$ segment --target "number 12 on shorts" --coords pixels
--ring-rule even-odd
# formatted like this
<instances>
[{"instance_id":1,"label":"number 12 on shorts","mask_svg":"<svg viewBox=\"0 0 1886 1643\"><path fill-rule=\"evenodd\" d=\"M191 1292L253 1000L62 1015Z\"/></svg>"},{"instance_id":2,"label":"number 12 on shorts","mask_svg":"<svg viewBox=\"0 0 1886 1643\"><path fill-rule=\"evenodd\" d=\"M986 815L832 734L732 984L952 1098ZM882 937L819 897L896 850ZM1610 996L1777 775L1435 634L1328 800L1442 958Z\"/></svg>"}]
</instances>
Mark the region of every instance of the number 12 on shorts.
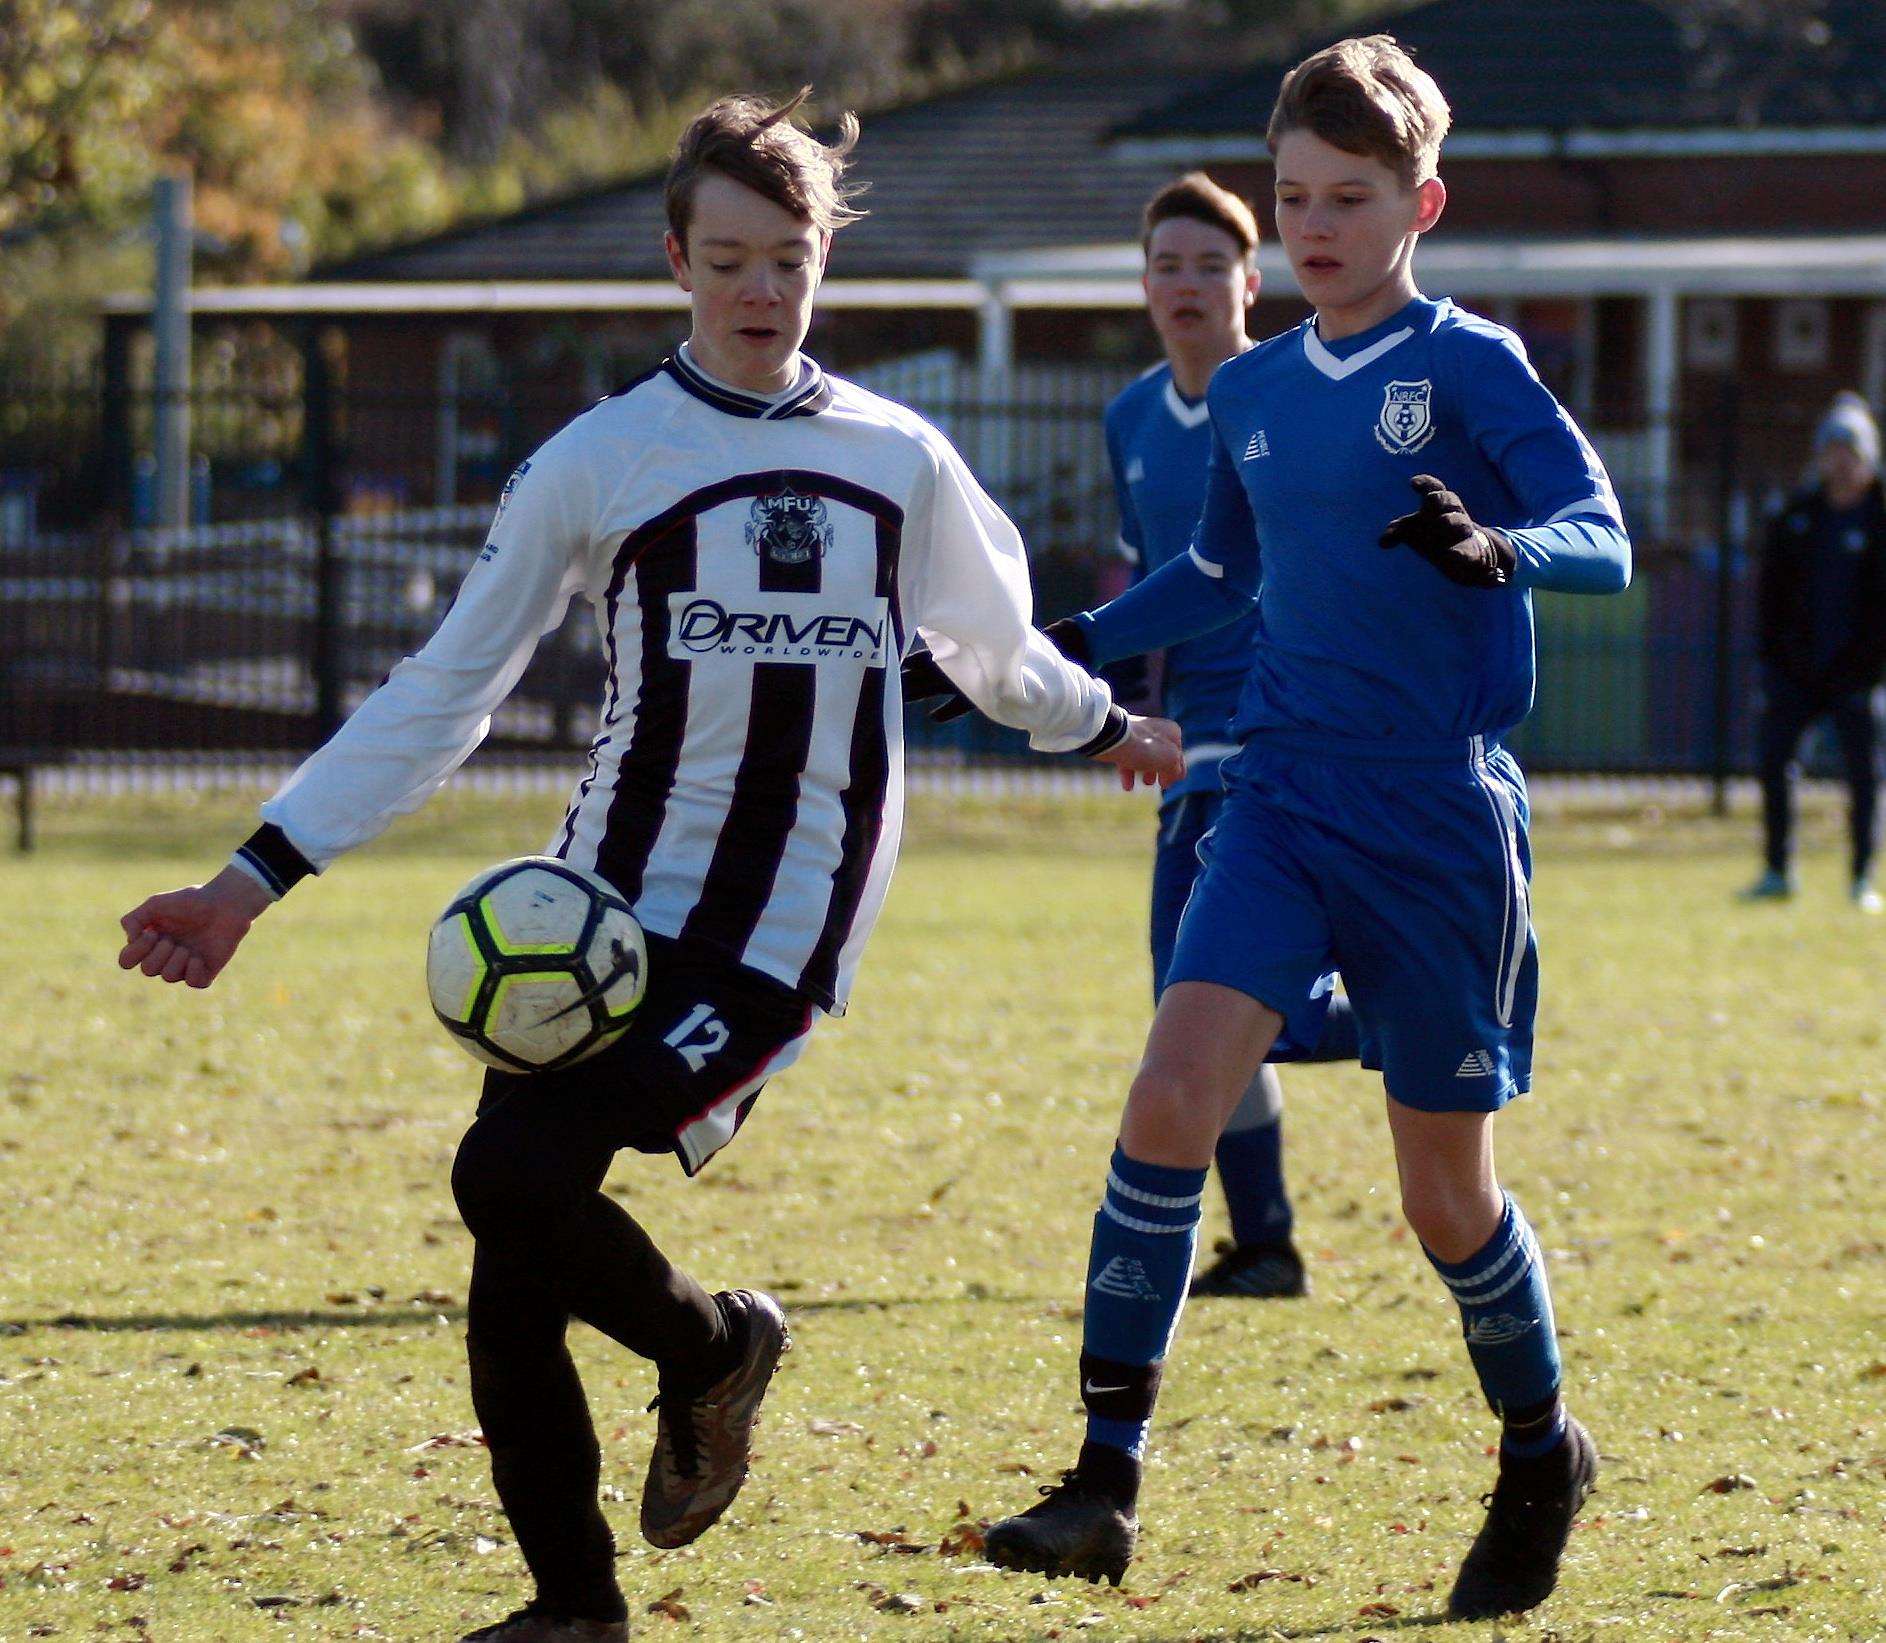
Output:
<instances>
[{"instance_id":1,"label":"number 12 on shorts","mask_svg":"<svg viewBox=\"0 0 1886 1643\"><path fill-rule=\"evenodd\" d=\"M696 1074L703 1071L708 1059L726 1047L731 1037L730 1028L715 1015L712 1005L698 1003L664 1038L663 1043L677 1051Z\"/></svg>"}]
</instances>

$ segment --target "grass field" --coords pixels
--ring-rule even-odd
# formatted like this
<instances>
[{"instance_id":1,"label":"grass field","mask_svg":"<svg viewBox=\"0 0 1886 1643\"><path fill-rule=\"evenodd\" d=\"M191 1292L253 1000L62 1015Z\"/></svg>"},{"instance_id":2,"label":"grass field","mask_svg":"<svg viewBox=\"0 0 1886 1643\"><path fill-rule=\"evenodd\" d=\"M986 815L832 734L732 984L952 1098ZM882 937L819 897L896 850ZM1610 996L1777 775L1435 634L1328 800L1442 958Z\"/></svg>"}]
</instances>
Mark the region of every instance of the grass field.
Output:
<instances>
[{"instance_id":1,"label":"grass field","mask_svg":"<svg viewBox=\"0 0 1886 1643\"><path fill-rule=\"evenodd\" d=\"M1479 1516L1492 1426L1471 1385L1450 1307L1396 1217L1377 1082L1349 1067L1289 1072L1289 1161L1315 1290L1302 1303L1201 1303L1186 1314L1149 1466L1143 1553L1120 1592L994 1573L964 1527L1018 1509L1070 1459L1080 1431L1073 1379L1087 1226L1147 1012L1141 933L1150 807L1095 798L1045 806L924 803L849 1020L828 1024L733 1148L692 1185L667 1160L623 1159L609 1186L708 1282L768 1285L792 1308L799 1345L773 1390L754 1479L722 1527L684 1552L656 1554L634 1532L653 1376L592 1335L575 1342L598 1415L637 1636L687 1638L1378 1638L1436 1635L1447 1584ZM0 971L0 1643L35 1637L451 1639L520 1601L520 1570L475 1440L460 1360L467 1249L446 1182L477 1075L427 1015L418 967L429 917L474 866L539 845L557 801L446 799L269 916L213 991L190 995L115 970L116 915L150 890L201 876L249 825L250 802L228 797L55 803L35 857L0 859L0 893L15 912ZM1503 1174L1535 1219L1553 1266L1571 1394L1607 1458L1558 1595L1529 1623L1446 1629L1460 1639L1886 1638L1886 930L1844 905L1830 817L1813 821L1804 895L1789 907L1736 907L1730 893L1752 870L1749 824L1635 813L1544 819L1536 835L1546 985L1537 1092L1502 1122Z\"/></svg>"}]
</instances>

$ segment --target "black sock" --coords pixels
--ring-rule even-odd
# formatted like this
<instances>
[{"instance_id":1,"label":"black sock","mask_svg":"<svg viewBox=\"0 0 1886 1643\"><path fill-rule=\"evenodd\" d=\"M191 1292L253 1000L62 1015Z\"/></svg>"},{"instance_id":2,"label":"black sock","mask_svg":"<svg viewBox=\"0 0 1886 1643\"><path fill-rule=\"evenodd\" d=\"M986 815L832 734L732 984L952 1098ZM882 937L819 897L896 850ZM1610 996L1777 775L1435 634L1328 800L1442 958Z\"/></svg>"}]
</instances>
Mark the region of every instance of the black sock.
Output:
<instances>
[{"instance_id":1,"label":"black sock","mask_svg":"<svg viewBox=\"0 0 1886 1643\"><path fill-rule=\"evenodd\" d=\"M1555 1391L1550 1397L1533 1405L1503 1411L1501 1457L1502 1466L1554 1465L1566 1452L1566 1419L1560 1395Z\"/></svg>"},{"instance_id":2,"label":"black sock","mask_svg":"<svg viewBox=\"0 0 1886 1643\"><path fill-rule=\"evenodd\" d=\"M693 1352L683 1361L665 1357L658 1362L660 1388L665 1397L694 1398L707 1391L734 1371L745 1356L751 1325L744 1309L731 1304L726 1295L712 1296L718 1322L712 1341L703 1349Z\"/></svg>"},{"instance_id":3,"label":"black sock","mask_svg":"<svg viewBox=\"0 0 1886 1643\"><path fill-rule=\"evenodd\" d=\"M1090 1441L1083 1442L1075 1471L1081 1480L1109 1499L1122 1510L1130 1513L1135 1506L1142 1476L1142 1464L1128 1452L1113 1445Z\"/></svg>"}]
</instances>

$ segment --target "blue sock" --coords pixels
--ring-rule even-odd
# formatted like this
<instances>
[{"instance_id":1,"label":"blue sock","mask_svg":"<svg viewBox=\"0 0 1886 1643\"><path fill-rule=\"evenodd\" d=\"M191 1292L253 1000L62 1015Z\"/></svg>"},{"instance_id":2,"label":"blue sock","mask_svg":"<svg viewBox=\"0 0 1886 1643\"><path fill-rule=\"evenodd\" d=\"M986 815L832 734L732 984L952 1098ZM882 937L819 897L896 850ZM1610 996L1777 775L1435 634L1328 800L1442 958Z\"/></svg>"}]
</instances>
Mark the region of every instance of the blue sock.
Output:
<instances>
[{"instance_id":1,"label":"blue sock","mask_svg":"<svg viewBox=\"0 0 1886 1643\"><path fill-rule=\"evenodd\" d=\"M1206 1171L1141 1164L1116 1146L1101 1207L1095 1217L1086 1291L1082 1362L1082 1398L1088 1412L1087 1440L1139 1457L1143 1455L1161 1370L1185 1299L1194 1254Z\"/></svg>"},{"instance_id":2,"label":"blue sock","mask_svg":"<svg viewBox=\"0 0 1886 1643\"><path fill-rule=\"evenodd\" d=\"M1262 1125L1222 1134L1216 1147L1215 1162L1228 1207L1233 1239L1240 1246L1289 1242L1293 1226L1293 1214L1285 1186L1282 1165L1282 1122L1280 1117Z\"/></svg>"},{"instance_id":3,"label":"blue sock","mask_svg":"<svg viewBox=\"0 0 1886 1643\"><path fill-rule=\"evenodd\" d=\"M1563 1434L1563 1415L1558 1403L1561 1369L1553 1312L1542 1257L1532 1228L1509 1194L1501 1221L1486 1245L1466 1261L1451 1264L1428 1254L1460 1308L1469 1356L1489 1404L1510 1423L1502 1445L1514 1455L1541 1455L1553 1449Z\"/></svg>"}]
</instances>

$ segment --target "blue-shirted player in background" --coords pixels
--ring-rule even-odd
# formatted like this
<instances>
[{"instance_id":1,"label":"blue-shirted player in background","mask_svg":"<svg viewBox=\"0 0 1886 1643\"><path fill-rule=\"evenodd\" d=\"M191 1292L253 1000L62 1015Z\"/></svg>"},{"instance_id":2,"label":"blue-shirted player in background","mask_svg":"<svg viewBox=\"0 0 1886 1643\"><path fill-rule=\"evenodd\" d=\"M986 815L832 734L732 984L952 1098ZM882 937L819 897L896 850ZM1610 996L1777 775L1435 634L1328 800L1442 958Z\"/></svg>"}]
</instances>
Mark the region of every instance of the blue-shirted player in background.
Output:
<instances>
[{"instance_id":1,"label":"blue-shirted player in background","mask_svg":"<svg viewBox=\"0 0 1886 1643\"><path fill-rule=\"evenodd\" d=\"M1140 1463L1164 1362L1183 1303L1206 1173L1221 1127L1274 1043L1314 1044L1338 967L1359 1017L1362 1062L1383 1072L1405 1216L1459 1306L1472 1369L1503 1424L1498 1479L1448 1605L1462 1619L1526 1609L1545 1599L1597 1465L1591 1438L1564 1410L1553 1311L1537 1239L1493 1170L1492 1114L1529 1087L1537 966L1530 914L1526 787L1499 738L1529 712L1535 687L1531 589L1612 593L1628 584L1630 549L1603 466L1506 330L1416 291L1411 256L1446 202L1435 164L1450 116L1437 86L1389 37L1373 35L1319 52L1287 76L1269 127L1280 237L1316 317L1221 367L1206 396L1213 434L1206 502L1192 549L1080 623L1099 661L1172 645L1257 610L1252 664L1232 728L1241 750L1223 766L1227 798L1187 911L1093 1227L1080 1372L1089 1429L1076 1467L1032 1509L991 1529L987 1552L1000 1565L1118 1580L1134 1551Z\"/></svg>"},{"instance_id":2,"label":"blue-shirted player in background","mask_svg":"<svg viewBox=\"0 0 1886 1643\"><path fill-rule=\"evenodd\" d=\"M1254 262L1259 228L1248 204L1201 173L1189 173L1157 192L1142 211L1146 309L1167 359L1120 392L1105 411L1105 438L1121 525L1120 548L1134 566L1136 581L1188 551L1202 507L1212 438L1204 390L1217 367L1252 346L1245 323L1260 284ZM1184 908L1200 870L1199 845L1216 820L1223 796L1219 766L1235 749L1229 726L1251 662L1256 616L1248 615L1164 652L1153 692L1136 672L1119 681L1125 693L1157 694L1163 712L1180 724L1185 746L1185 777L1162 792L1152 884L1149 929L1155 1001L1162 991ZM1294 1298L1307 1292L1306 1269L1292 1237L1294 1218L1282 1167L1282 1085L1275 1068L1266 1063L1252 1079L1218 1140L1215 1157L1232 1229L1215 1262L1191 1283L1191 1295ZM945 723L970 711L970 703L921 651L904 664L905 700L945 697L930 717ZM1319 1040L1307 1054L1281 1049L1276 1059L1339 1061L1357 1058L1356 1020L1346 998L1332 995ZM1064 618L1043 631L1076 660L1089 655L1083 626Z\"/></svg>"},{"instance_id":3,"label":"blue-shirted player in background","mask_svg":"<svg viewBox=\"0 0 1886 1643\"><path fill-rule=\"evenodd\" d=\"M1219 365L1250 348L1245 319L1257 292L1257 223L1246 202L1194 172L1158 191L1143 210L1144 285L1148 314L1167 359L1117 395L1105 412L1106 443L1121 521L1121 547L1135 563L1137 581L1188 551L1201 509L1212 436L1204 390ZM1199 844L1215 822L1223 798L1219 765L1235 748L1228 729L1250 665L1257 617L1252 613L1165 651L1157 688L1164 713L1182 726L1187 774L1163 794L1152 882L1150 933L1155 997L1163 991L1182 913L1200 869ZM1285 1298L1305 1293L1305 1270L1292 1236L1294 1218L1283 1171L1282 1088L1275 1068L1265 1064L1254 1076L1219 1137L1214 1156L1230 1219L1231 1239L1191 1285L1191 1294ZM1345 997L1332 997L1322 1034L1308 1060L1350 1060L1358 1054L1354 1017ZM1082 626L1067 622L1050 629L1079 651Z\"/></svg>"},{"instance_id":4,"label":"blue-shirted player in background","mask_svg":"<svg viewBox=\"0 0 1886 1643\"><path fill-rule=\"evenodd\" d=\"M1122 391L1105 409L1105 439L1121 525L1120 546L1139 579L1188 551L1203 503L1211 440L1205 388L1220 364L1252 347L1245 321L1258 292L1256 220L1247 202L1195 171L1160 189L1141 213L1147 312L1167 358ZM1150 938L1154 1000L1162 993L1181 917L1200 870L1199 844L1215 822L1223 798L1220 763L1235 750L1229 726L1251 663L1256 616L1248 615L1164 652L1157 674L1161 711L1180 724L1185 746L1185 776L1162 793L1151 893ZM1303 1296L1307 1289L1282 1162L1282 1086L1276 1070L1266 1063L1252 1079L1218 1140L1215 1156L1232 1228L1217 1260L1191 1283L1192 1295L1276 1298ZM926 654L918 651L903 666L906 701L945 697L930 717L945 723L970 711L972 706ZM1357 1058L1357 1030L1347 998L1332 996L1319 1040L1309 1053L1282 1052L1277 1059L1339 1061ZM1076 660L1089 655L1083 626L1066 618L1049 624L1044 632ZM1136 673L1119 684L1128 694L1150 692Z\"/></svg>"}]
</instances>

